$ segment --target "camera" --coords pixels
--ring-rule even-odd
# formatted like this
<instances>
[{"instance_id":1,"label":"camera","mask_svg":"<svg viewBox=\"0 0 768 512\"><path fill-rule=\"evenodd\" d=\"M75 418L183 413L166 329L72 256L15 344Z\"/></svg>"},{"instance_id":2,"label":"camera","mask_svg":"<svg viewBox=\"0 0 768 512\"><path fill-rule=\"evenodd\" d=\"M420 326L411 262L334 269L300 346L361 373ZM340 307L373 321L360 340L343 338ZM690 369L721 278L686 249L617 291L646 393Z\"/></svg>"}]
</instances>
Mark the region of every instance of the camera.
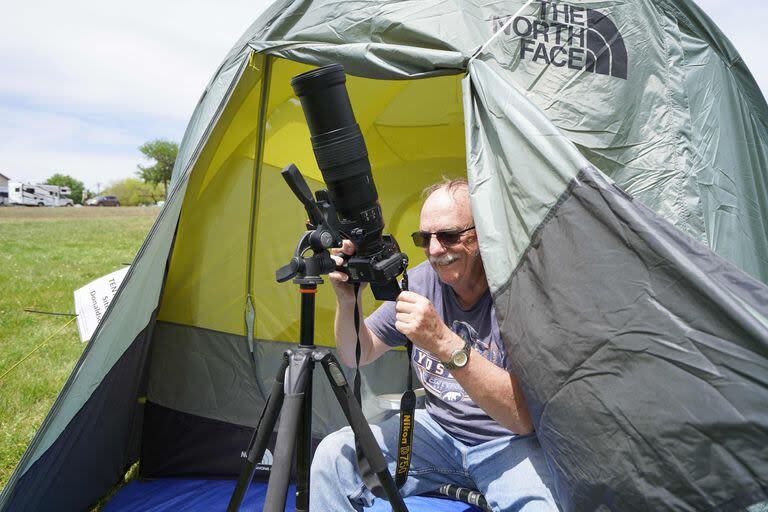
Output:
<instances>
[{"instance_id":1,"label":"camera","mask_svg":"<svg viewBox=\"0 0 768 512\"><path fill-rule=\"evenodd\" d=\"M379 300L395 300L400 291L396 278L403 272L407 264L407 256L401 252L394 237L383 233L384 221L363 135L355 119L345 84L346 78L343 65L333 64L303 73L292 78L291 85L301 104L310 132L312 145L317 163L328 189L317 193L320 214L333 232L351 240L356 245L356 253L346 261L341 270L350 276L349 283L368 282L375 297ZM336 247L342 240L335 240Z\"/></svg>"}]
</instances>

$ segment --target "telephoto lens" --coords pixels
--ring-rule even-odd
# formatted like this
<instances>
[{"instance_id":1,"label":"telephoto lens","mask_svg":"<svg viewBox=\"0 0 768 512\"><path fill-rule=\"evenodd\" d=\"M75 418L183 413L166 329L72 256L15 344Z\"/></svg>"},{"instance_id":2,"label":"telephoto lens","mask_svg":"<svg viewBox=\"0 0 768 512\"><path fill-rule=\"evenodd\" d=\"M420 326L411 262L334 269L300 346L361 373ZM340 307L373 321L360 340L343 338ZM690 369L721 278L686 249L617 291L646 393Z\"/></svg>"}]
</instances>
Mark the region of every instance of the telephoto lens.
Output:
<instances>
[{"instance_id":1,"label":"telephoto lens","mask_svg":"<svg viewBox=\"0 0 768 512\"><path fill-rule=\"evenodd\" d=\"M291 80L291 86L300 100L311 135L311 141L318 165L328 189L330 198L339 215L340 231L356 244L358 255L363 257L378 253L382 248L382 233L384 225L376 188L373 180L365 142L354 115L345 85L346 77L343 66L339 64L332 64L298 75Z\"/></svg>"},{"instance_id":2,"label":"telephoto lens","mask_svg":"<svg viewBox=\"0 0 768 512\"><path fill-rule=\"evenodd\" d=\"M369 282L374 296L380 300L395 300L400 291L396 278L404 271L408 257L400 251L396 241L392 236L383 234L384 222L363 136L355 118L345 84L346 80L344 69L340 64L332 64L296 76L290 81L295 94L299 97L311 136L311 142L318 165L328 189L328 199L335 209L337 219L329 219L343 236L350 239L356 246L356 254L348 260L343 270L347 272L351 282Z\"/></svg>"}]
</instances>

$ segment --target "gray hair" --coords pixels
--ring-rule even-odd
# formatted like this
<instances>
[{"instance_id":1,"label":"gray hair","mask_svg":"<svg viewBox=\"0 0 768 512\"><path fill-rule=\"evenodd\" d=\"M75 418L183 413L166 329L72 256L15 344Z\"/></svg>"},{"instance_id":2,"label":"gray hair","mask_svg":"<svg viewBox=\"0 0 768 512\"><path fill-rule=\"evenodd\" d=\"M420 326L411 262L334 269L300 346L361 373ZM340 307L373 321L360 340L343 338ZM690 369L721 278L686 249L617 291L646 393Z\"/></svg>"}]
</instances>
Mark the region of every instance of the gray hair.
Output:
<instances>
[{"instance_id":1,"label":"gray hair","mask_svg":"<svg viewBox=\"0 0 768 512\"><path fill-rule=\"evenodd\" d=\"M423 190L421 195L423 199L425 199L438 190L445 189L450 193L455 193L458 189L464 188L468 191L468 182L466 178L451 178L443 174L441 180L427 187Z\"/></svg>"}]
</instances>

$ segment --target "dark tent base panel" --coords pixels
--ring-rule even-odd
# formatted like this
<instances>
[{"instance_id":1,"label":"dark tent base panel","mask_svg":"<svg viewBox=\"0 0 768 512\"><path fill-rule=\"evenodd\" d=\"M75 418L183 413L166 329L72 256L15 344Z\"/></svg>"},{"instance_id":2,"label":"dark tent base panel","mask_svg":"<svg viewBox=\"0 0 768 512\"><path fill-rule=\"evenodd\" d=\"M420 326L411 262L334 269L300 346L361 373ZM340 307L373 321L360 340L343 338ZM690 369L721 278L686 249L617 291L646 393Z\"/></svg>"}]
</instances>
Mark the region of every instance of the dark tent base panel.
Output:
<instances>
[{"instance_id":1,"label":"dark tent base panel","mask_svg":"<svg viewBox=\"0 0 768 512\"><path fill-rule=\"evenodd\" d=\"M146 481L133 481L121 489L102 510L106 512L133 512L137 511L150 512L213 512L226 510L231 495L235 486L235 480L169 479L159 479ZM476 507L448 499L416 496L404 499L410 512L481 512ZM253 482L240 508L244 512L262 511L267 489L266 482ZM386 500L376 500L372 507L365 510L373 512L389 512L391 508ZM293 512L295 508L295 487L291 486L288 492L285 510Z\"/></svg>"},{"instance_id":2,"label":"dark tent base panel","mask_svg":"<svg viewBox=\"0 0 768 512\"><path fill-rule=\"evenodd\" d=\"M222 511L226 509L242 464L240 453L249 444L252 428L204 418L170 409L148 401L145 406L145 416L140 478L120 489L103 510L107 512L130 511L154 512L167 511ZM454 500L435 497L415 497L405 499L410 512L442 511L447 512L480 512L479 508ZM241 507L242 512L261 511L266 497L266 472L258 472ZM365 510L390 512L391 508L385 500L376 500L373 507ZM287 495L286 512L295 510L293 486ZM274 453L274 445L270 444L269 449Z\"/></svg>"}]
</instances>

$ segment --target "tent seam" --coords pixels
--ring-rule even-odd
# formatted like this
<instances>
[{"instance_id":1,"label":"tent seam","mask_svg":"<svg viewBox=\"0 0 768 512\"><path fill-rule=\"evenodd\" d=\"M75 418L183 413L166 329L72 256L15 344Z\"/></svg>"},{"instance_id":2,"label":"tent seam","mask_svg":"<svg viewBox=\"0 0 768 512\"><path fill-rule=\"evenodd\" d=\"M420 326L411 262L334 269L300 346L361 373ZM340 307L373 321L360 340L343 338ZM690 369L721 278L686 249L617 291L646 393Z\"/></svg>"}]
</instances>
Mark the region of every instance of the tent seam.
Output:
<instances>
[{"instance_id":1,"label":"tent seam","mask_svg":"<svg viewBox=\"0 0 768 512\"><path fill-rule=\"evenodd\" d=\"M493 294L494 300L507 291L516 275L528 258L529 253L540 241L541 233L546 225L553 219L562 204L571 197L574 188L583 185L581 181L587 172L596 171L593 165L587 165L582 168L569 182L565 190L559 195L557 200L531 234L529 244L523 252L509 277ZM632 200L630 195L618 187L614 187L625 197Z\"/></svg>"}]
</instances>

